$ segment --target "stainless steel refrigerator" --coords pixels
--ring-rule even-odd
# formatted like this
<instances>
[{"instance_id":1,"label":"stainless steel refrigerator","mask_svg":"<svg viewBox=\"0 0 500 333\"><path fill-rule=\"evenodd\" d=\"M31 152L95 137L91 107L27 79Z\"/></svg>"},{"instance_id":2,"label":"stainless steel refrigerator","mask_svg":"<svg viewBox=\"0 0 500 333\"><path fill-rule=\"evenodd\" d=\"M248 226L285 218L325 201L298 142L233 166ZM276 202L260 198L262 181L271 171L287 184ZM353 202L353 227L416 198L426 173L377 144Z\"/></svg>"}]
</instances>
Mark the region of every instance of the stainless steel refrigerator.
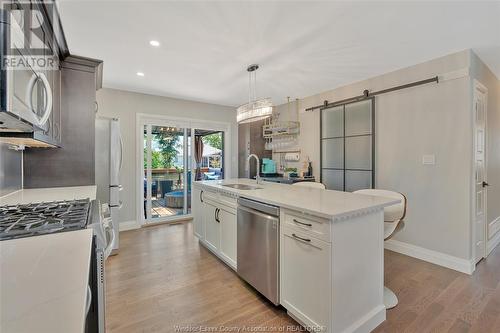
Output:
<instances>
[{"instance_id":1,"label":"stainless steel refrigerator","mask_svg":"<svg viewBox=\"0 0 500 333\"><path fill-rule=\"evenodd\" d=\"M114 118L96 117L95 126L95 177L97 188L97 199L103 204L108 204L109 208L109 213L112 220L112 224L116 235L112 253L116 253L119 248L119 211L123 205L120 199L120 193L123 188L120 181L120 174L123 162L123 147L120 129L120 124L119 119Z\"/></svg>"}]
</instances>

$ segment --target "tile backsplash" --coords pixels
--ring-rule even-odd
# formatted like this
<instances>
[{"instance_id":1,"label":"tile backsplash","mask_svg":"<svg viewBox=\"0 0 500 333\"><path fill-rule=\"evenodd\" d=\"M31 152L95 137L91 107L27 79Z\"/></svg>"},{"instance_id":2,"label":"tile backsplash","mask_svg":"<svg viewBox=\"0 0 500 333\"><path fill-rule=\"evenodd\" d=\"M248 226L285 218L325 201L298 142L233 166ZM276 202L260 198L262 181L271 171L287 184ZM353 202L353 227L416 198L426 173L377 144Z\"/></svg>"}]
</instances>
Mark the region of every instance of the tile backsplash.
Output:
<instances>
[{"instance_id":1,"label":"tile backsplash","mask_svg":"<svg viewBox=\"0 0 500 333\"><path fill-rule=\"evenodd\" d=\"M8 148L8 145L4 144L0 144L0 196L2 196L22 188L22 163L23 153L19 151L12 150Z\"/></svg>"}]
</instances>

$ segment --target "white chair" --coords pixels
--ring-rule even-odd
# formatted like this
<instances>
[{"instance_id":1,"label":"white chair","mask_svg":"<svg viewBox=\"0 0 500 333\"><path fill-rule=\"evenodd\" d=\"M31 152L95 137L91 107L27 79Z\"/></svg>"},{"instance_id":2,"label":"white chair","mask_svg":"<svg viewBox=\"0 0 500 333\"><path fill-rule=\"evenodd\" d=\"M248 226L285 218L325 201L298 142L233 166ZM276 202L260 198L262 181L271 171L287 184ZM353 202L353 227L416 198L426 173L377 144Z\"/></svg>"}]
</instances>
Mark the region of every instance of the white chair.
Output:
<instances>
[{"instance_id":1,"label":"white chair","mask_svg":"<svg viewBox=\"0 0 500 333\"><path fill-rule=\"evenodd\" d=\"M311 188L326 189L326 186L323 184L318 182L310 181L303 181L301 182L293 183L294 186L307 187Z\"/></svg>"},{"instance_id":2,"label":"white chair","mask_svg":"<svg viewBox=\"0 0 500 333\"><path fill-rule=\"evenodd\" d=\"M400 230L401 230L404 225L403 220L406 214L407 199L402 193L392 191L375 189L364 189L353 192L355 193L399 199L402 201L397 204L385 207L384 212L384 240L388 239ZM394 307L398 304L397 296L388 288L384 286L384 303L387 309L390 309Z\"/></svg>"}]
</instances>

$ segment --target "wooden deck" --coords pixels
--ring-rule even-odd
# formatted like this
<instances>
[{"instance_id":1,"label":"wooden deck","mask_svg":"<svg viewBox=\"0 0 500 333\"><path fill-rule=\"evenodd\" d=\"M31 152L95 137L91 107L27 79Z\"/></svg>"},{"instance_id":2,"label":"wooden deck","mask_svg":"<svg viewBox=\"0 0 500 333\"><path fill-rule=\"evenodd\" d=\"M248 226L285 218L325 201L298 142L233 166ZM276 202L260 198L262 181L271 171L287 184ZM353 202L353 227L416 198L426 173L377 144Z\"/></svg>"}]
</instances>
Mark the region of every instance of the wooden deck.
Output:
<instances>
[{"instance_id":1,"label":"wooden deck","mask_svg":"<svg viewBox=\"0 0 500 333\"><path fill-rule=\"evenodd\" d=\"M153 198L151 202L152 204L152 216L155 217L165 217L177 215L182 215L183 213L183 209L181 208L174 208L166 207L166 203L165 199L161 198L157 199Z\"/></svg>"}]
</instances>

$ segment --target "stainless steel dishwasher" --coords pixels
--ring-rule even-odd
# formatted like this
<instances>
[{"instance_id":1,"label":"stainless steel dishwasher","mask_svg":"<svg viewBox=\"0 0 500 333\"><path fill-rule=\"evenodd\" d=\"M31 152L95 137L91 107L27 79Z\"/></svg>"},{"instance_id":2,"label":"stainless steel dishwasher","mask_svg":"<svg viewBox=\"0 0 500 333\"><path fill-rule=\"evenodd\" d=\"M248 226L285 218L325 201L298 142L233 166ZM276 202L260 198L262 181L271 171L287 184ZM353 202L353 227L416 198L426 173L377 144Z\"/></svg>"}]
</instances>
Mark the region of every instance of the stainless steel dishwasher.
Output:
<instances>
[{"instance_id":1,"label":"stainless steel dishwasher","mask_svg":"<svg viewBox=\"0 0 500 333\"><path fill-rule=\"evenodd\" d=\"M279 305L279 207L274 206L251 200L240 198L238 199L237 218L237 272L240 277L246 281L273 303Z\"/></svg>"}]
</instances>

